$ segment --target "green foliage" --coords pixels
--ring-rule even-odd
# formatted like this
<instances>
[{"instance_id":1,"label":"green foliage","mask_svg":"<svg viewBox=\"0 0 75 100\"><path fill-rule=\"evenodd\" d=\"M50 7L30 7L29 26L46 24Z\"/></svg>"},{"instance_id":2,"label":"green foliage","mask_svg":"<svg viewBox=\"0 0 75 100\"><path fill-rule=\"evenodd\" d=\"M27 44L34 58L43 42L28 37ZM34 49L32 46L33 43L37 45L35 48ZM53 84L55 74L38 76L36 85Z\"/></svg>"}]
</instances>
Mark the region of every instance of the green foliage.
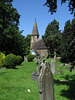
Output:
<instances>
[{"instance_id":1,"label":"green foliage","mask_svg":"<svg viewBox=\"0 0 75 100\"><path fill-rule=\"evenodd\" d=\"M67 20L64 27L64 31L66 31L70 26L71 28L71 24L69 19L68 22Z\"/></svg>"},{"instance_id":2,"label":"green foliage","mask_svg":"<svg viewBox=\"0 0 75 100\"><path fill-rule=\"evenodd\" d=\"M4 66L7 68L15 68L17 63L15 62L17 62L16 59L16 55L15 55L11 53L12 54L8 54L5 58L5 62Z\"/></svg>"},{"instance_id":3,"label":"green foliage","mask_svg":"<svg viewBox=\"0 0 75 100\"><path fill-rule=\"evenodd\" d=\"M73 19L71 25L72 23L71 28L70 26L66 32L64 30L62 42L64 45L64 47L66 47L65 51L66 51L64 55L62 55L61 60L61 61L65 63L69 63L69 61L72 65L71 69L70 70L71 72L75 65L75 18ZM63 42L63 40L64 40L64 41ZM66 44L67 44L67 45L66 46ZM65 60L64 61L64 59L65 59Z\"/></svg>"},{"instance_id":4,"label":"green foliage","mask_svg":"<svg viewBox=\"0 0 75 100\"><path fill-rule=\"evenodd\" d=\"M63 63L67 63L67 61L68 57L66 53L64 53L60 59L61 62Z\"/></svg>"},{"instance_id":5,"label":"green foliage","mask_svg":"<svg viewBox=\"0 0 75 100\"><path fill-rule=\"evenodd\" d=\"M39 57L42 58L42 59L47 57L44 56Z\"/></svg>"},{"instance_id":6,"label":"green foliage","mask_svg":"<svg viewBox=\"0 0 75 100\"><path fill-rule=\"evenodd\" d=\"M74 29L75 25L75 17L72 21L71 23L70 20L66 22L64 28L64 32L62 33L62 37L60 43L61 55L62 55L67 52L67 49L70 43L75 35L74 33L75 31L75 27Z\"/></svg>"},{"instance_id":7,"label":"green foliage","mask_svg":"<svg viewBox=\"0 0 75 100\"><path fill-rule=\"evenodd\" d=\"M75 18L73 19L72 20L72 26L75 26Z\"/></svg>"},{"instance_id":8,"label":"green foliage","mask_svg":"<svg viewBox=\"0 0 75 100\"><path fill-rule=\"evenodd\" d=\"M57 51L57 53L60 53L60 50L57 48L59 48L61 35L59 29L59 24L54 18L53 22L49 23L45 31L45 35L44 33L43 39L45 43L48 48L48 50L51 57L54 53L54 51Z\"/></svg>"},{"instance_id":9,"label":"green foliage","mask_svg":"<svg viewBox=\"0 0 75 100\"><path fill-rule=\"evenodd\" d=\"M6 55L10 53L12 53L16 55L20 55L23 56L25 51L25 47L24 36L21 35L21 32L23 31L19 31L19 29L18 24L19 26L19 20L20 16L16 9L14 8L13 8L12 4L13 0L1 0L0 3L0 51L4 52Z\"/></svg>"},{"instance_id":10,"label":"green foliage","mask_svg":"<svg viewBox=\"0 0 75 100\"><path fill-rule=\"evenodd\" d=\"M21 56L17 56L16 58L17 62L17 65L20 65L22 63L23 59Z\"/></svg>"},{"instance_id":11,"label":"green foliage","mask_svg":"<svg viewBox=\"0 0 75 100\"><path fill-rule=\"evenodd\" d=\"M48 0L44 0L46 1L44 5L48 7L49 8L49 12L51 12L51 14L55 13L57 11L57 7L58 5L57 1L59 2L59 0ZM69 1L68 2L69 11L71 12L72 15L73 13L75 18L75 0L62 0L60 1L62 6L63 3L68 3L65 1Z\"/></svg>"},{"instance_id":12,"label":"green foliage","mask_svg":"<svg viewBox=\"0 0 75 100\"><path fill-rule=\"evenodd\" d=\"M4 65L5 59L5 54L4 54L0 52L0 67Z\"/></svg>"},{"instance_id":13,"label":"green foliage","mask_svg":"<svg viewBox=\"0 0 75 100\"><path fill-rule=\"evenodd\" d=\"M28 62L34 61L33 60L35 56L35 55L28 54L27 57Z\"/></svg>"},{"instance_id":14,"label":"green foliage","mask_svg":"<svg viewBox=\"0 0 75 100\"><path fill-rule=\"evenodd\" d=\"M29 33L24 40L25 42L25 46L26 52L25 50L25 55L28 55L30 51L30 47L31 39L31 35Z\"/></svg>"}]
</instances>

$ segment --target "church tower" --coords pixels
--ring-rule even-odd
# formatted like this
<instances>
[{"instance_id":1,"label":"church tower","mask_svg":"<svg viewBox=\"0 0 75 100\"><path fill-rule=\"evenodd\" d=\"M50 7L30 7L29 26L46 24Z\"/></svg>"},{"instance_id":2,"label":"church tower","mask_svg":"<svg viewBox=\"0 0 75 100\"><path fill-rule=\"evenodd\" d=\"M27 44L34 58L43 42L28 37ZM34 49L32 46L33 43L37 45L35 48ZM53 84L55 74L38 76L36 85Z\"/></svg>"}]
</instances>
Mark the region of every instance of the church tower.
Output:
<instances>
[{"instance_id":1,"label":"church tower","mask_svg":"<svg viewBox=\"0 0 75 100\"><path fill-rule=\"evenodd\" d=\"M39 35L37 26L36 19L35 20L33 28L31 35L31 48L32 46L36 39L37 40L39 37Z\"/></svg>"}]
</instances>

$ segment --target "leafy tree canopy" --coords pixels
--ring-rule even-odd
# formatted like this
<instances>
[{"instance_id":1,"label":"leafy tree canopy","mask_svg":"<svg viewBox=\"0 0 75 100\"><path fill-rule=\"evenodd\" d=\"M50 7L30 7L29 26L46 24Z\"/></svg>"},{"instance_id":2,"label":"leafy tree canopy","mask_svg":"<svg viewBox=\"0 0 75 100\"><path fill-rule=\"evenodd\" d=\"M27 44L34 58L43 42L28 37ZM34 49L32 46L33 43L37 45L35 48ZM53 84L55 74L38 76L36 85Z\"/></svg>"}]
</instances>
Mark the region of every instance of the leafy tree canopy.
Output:
<instances>
[{"instance_id":1,"label":"leafy tree canopy","mask_svg":"<svg viewBox=\"0 0 75 100\"><path fill-rule=\"evenodd\" d=\"M63 53L65 49L65 52L64 55L62 55L61 60L62 62L67 63L71 62L72 66L70 71L72 71L73 68L74 68L75 65L75 17L70 24L67 24L68 26L66 26L66 24L65 25L67 28L66 30L64 30L63 34L62 34L62 42L61 42L61 45L63 48L62 50L63 50ZM69 27L69 28L68 28ZM64 50L63 49L64 49Z\"/></svg>"},{"instance_id":2,"label":"leafy tree canopy","mask_svg":"<svg viewBox=\"0 0 75 100\"><path fill-rule=\"evenodd\" d=\"M5 54L14 53L15 55L19 55L23 56L24 50L25 52L25 47L24 36L21 35L21 32L23 31L19 31L19 26L18 28L19 22L19 20L20 16L15 7L14 9L12 5L13 0L0 0L0 51L4 52Z\"/></svg>"},{"instance_id":3,"label":"leafy tree canopy","mask_svg":"<svg viewBox=\"0 0 75 100\"><path fill-rule=\"evenodd\" d=\"M49 8L49 12L51 12L51 14L52 14L57 11L57 1L60 1L58 0L46 0L45 4L43 4ZM70 11L72 15L73 13L75 17L75 0L64 0L60 0L61 4L66 3L66 1L68 1L69 2L68 7L69 7L69 11Z\"/></svg>"},{"instance_id":4,"label":"leafy tree canopy","mask_svg":"<svg viewBox=\"0 0 75 100\"><path fill-rule=\"evenodd\" d=\"M24 40L25 42L25 48L26 50L25 55L28 55L30 51L30 47L31 39L31 35L29 33Z\"/></svg>"},{"instance_id":5,"label":"leafy tree canopy","mask_svg":"<svg viewBox=\"0 0 75 100\"><path fill-rule=\"evenodd\" d=\"M66 53L67 52L67 48L75 35L74 33L75 29L74 31L75 23L75 17L72 21L71 23L69 19L65 24L64 29L64 30L62 34L62 38L60 43L61 45L60 46L61 50L61 54Z\"/></svg>"},{"instance_id":6,"label":"leafy tree canopy","mask_svg":"<svg viewBox=\"0 0 75 100\"><path fill-rule=\"evenodd\" d=\"M60 34L61 36L59 29L59 22L57 22L54 18L53 22L49 23L45 31L45 34L43 35L43 39L45 43L48 48L50 55L53 55L55 50L56 52L58 47L59 47L60 41Z\"/></svg>"}]
</instances>

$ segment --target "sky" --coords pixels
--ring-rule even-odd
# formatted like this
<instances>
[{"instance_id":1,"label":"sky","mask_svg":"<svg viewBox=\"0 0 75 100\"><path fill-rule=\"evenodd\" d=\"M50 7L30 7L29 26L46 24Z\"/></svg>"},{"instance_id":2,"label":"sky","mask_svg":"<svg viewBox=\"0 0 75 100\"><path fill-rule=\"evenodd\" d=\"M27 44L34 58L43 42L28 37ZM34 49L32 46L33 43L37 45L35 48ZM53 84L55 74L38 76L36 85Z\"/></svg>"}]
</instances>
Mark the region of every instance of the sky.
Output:
<instances>
[{"instance_id":1,"label":"sky","mask_svg":"<svg viewBox=\"0 0 75 100\"><path fill-rule=\"evenodd\" d=\"M64 26L66 21L70 19L72 22L73 17L74 18L72 14L71 15L69 10L67 9L70 9L66 6L68 6L68 3L64 3L61 7L61 3L60 1L62 0L58 0L58 5L57 12L52 15L48 12L48 7L42 5L44 4L46 0L13 0L12 4L14 8L16 8L18 13L21 15L19 21L20 21L19 26L19 30L21 30L19 31L24 30L22 33L22 35L26 37L27 35L32 33L32 31L35 19L36 17L36 20L37 24L40 37L43 35L44 35L47 25L53 21L54 19L58 21L56 22L59 22L59 28L60 30L64 30Z\"/></svg>"}]
</instances>

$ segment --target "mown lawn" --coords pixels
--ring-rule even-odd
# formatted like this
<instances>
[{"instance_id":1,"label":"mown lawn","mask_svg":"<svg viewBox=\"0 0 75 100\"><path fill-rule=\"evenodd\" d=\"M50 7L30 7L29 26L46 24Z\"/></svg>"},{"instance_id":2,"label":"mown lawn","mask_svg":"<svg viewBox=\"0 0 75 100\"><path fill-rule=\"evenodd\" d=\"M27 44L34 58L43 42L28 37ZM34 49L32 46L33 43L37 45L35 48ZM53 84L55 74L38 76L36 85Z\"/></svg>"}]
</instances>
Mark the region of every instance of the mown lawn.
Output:
<instances>
[{"instance_id":1,"label":"mown lawn","mask_svg":"<svg viewBox=\"0 0 75 100\"><path fill-rule=\"evenodd\" d=\"M24 62L20 65L22 66L16 66L16 69L7 69L0 71L0 100L39 100L38 87L38 83L35 81L31 80L32 72L35 72L36 70L36 66L35 62ZM75 100L75 70L74 70L71 72L68 71L70 70L66 70L65 66L61 66L62 62L61 64L58 60L56 63L57 67L56 65L56 71L54 75L54 88L55 96L55 100ZM57 72L58 69L61 69L62 72L59 75ZM30 92L26 91L29 89L30 89ZM65 80L69 80L67 81L65 81ZM64 80L63 82L62 80L63 80Z\"/></svg>"}]
</instances>

